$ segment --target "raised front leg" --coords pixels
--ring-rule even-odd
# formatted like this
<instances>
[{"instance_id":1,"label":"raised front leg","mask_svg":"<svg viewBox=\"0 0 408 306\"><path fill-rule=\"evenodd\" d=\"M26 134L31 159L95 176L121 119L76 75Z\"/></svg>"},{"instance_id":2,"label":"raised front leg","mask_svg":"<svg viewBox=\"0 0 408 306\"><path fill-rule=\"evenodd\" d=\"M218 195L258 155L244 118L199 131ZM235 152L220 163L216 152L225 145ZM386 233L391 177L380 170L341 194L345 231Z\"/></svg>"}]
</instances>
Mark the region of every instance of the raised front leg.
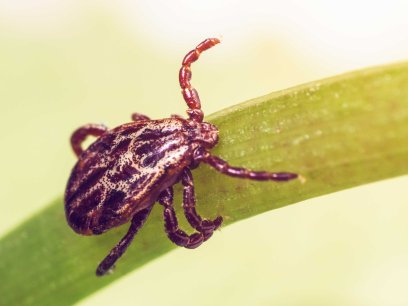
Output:
<instances>
[{"instance_id":1,"label":"raised front leg","mask_svg":"<svg viewBox=\"0 0 408 306\"><path fill-rule=\"evenodd\" d=\"M275 172L258 171L254 171L244 168L238 167L234 167L230 166L227 162L218 157L210 155L208 152L201 160L206 163L213 167L218 171L222 173L230 176L249 179L262 181L266 180L281 181L286 181L298 178L298 174L294 173L285 172L281 172L273 173Z\"/></svg>"},{"instance_id":2,"label":"raised front leg","mask_svg":"<svg viewBox=\"0 0 408 306\"><path fill-rule=\"evenodd\" d=\"M195 208L196 200L195 201L194 184L192 174L190 170L186 168L183 173L181 182L184 187L183 194L183 208L187 219L191 226L195 229L201 232L213 231L220 227L223 220L221 216L219 216L213 220L202 219L198 214Z\"/></svg>"},{"instance_id":3,"label":"raised front leg","mask_svg":"<svg viewBox=\"0 0 408 306\"><path fill-rule=\"evenodd\" d=\"M198 122L202 122L204 114L201 109L201 105L199 96L197 91L192 86L190 83L192 75L191 68L191 64L198 60L199 56L203 51L207 50L220 42L220 40L216 38L211 38L205 40L199 44L196 48L187 53L182 62L182 66L179 73L179 80L182 91L183 97L187 104L189 108L187 111L189 118L193 120Z\"/></svg>"},{"instance_id":4,"label":"raised front leg","mask_svg":"<svg viewBox=\"0 0 408 306\"><path fill-rule=\"evenodd\" d=\"M131 117L132 120L135 121L149 120L151 119L147 116L139 113L133 113Z\"/></svg>"},{"instance_id":5,"label":"raised front leg","mask_svg":"<svg viewBox=\"0 0 408 306\"><path fill-rule=\"evenodd\" d=\"M206 240L211 237L213 231L205 232L200 232L189 235L179 228L177 218L174 210L173 203L173 191L172 187L170 187L161 193L158 200L160 204L164 206L164 214L165 230L170 240L176 244L183 247L192 249L197 247L203 243Z\"/></svg>"},{"instance_id":6,"label":"raised front leg","mask_svg":"<svg viewBox=\"0 0 408 306\"><path fill-rule=\"evenodd\" d=\"M93 136L98 137L105 133L108 129L107 127L101 124L88 124L79 128L72 134L71 139L71 145L73 150L77 156L78 158L83 151L82 146L81 146L83 142L89 135Z\"/></svg>"},{"instance_id":7,"label":"raised front leg","mask_svg":"<svg viewBox=\"0 0 408 306\"><path fill-rule=\"evenodd\" d=\"M108 272L117 260L121 257L128 247L134 238L134 237L138 231L143 225L149 214L153 206L150 207L139 212L135 214L132 220L131 225L127 233L102 261L97 268L96 275L101 276Z\"/></svg>"}]
</instances>

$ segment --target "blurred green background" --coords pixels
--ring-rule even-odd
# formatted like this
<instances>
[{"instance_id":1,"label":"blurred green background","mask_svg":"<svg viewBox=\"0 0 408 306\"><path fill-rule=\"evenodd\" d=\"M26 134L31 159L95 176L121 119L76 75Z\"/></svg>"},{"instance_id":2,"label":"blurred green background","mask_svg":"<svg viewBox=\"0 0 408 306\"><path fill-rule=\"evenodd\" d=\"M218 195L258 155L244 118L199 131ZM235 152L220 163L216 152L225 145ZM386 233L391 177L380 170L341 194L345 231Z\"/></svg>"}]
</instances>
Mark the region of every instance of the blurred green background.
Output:
<instances>
[{"instance_id":1,"label":"blurred green background","mask_svg":"<svg viewBox=\"0 0 408 306\"><path fill-rule=\"evenodd\" d=\"M238 4L233 1L209 1L198 3L190 1L89 1L85 3L78 1L26 1L0 2L0 135L1 151L0 168L0 236L6 233L63 193L69 172L75 161L68 142L71 132L80 125L92 122L115 126L129 120L131 112L142 112L153 118L165 117L172 113L184 114L186 108L180 93L177 76L182 56L206 37L223 36L223 43L205 54L193 68L193 83L199 91L204 110L207 114L269 92L357 68L408 59L408 36L403 33L408 27L408 3L401 1L344 1L340 4L329 1L254 1ZM258 216L223 229L196 251L178 249L132 273L83 301L78 305L215 305L408 305L408 177L406 176L315 199Z\"/></svg>"}]
</instances>

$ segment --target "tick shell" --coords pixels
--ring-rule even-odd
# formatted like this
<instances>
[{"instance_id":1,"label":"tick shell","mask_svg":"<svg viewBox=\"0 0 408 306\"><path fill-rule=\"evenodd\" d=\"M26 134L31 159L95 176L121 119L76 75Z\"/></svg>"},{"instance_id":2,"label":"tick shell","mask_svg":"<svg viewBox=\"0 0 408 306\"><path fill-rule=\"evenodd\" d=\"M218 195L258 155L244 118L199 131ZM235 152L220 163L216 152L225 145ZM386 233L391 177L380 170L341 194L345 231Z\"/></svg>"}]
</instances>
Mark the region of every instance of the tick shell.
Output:
<instances>
[{"instance_id":1,"label":"tick shell","mask_svg":"<svg viewBox=\"0 0 408 306\"><path fill-rule=\"evenodd\" d=\"M111 228L128 222L135 213L153 204L161 192L176 182L182 170L191 164L192 158L193 144L189 136L190 128L186 120L178 118L169 118L169 119L141 121L128 123L106 132L101 136L82 153L72 172L67 185L65 196L65 210L68 223L77 232L84 235L100 234Z\"/></svg>"}]
</instances>

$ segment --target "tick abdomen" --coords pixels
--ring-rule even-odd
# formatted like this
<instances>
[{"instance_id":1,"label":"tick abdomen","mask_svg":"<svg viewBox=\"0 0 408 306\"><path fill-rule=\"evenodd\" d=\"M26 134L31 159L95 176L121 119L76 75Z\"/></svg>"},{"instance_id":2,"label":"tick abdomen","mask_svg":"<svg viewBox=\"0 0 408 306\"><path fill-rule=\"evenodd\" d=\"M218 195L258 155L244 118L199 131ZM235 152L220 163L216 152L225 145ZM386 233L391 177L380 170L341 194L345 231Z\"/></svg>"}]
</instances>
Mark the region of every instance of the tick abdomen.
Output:
<instances>
[{"instance_id":1,"label":"tick abdomen","mask_svg":"<svg viewBox=\"0 0 408 306\"><path fill-rule=\"evenodd\" d=\"M118 127L105 133L83 153L75 166L68 183L65 198L66 204L65 209L68 222L75 231L84 235L99 234L111 228L129 221L135 213L153 204L156 200L161 191L174 184L178 178L180 170L189 165L191 161L190 145L185 132L185 120L174 118L169 119L133 122Z\"/></svg>"}]
</instances>

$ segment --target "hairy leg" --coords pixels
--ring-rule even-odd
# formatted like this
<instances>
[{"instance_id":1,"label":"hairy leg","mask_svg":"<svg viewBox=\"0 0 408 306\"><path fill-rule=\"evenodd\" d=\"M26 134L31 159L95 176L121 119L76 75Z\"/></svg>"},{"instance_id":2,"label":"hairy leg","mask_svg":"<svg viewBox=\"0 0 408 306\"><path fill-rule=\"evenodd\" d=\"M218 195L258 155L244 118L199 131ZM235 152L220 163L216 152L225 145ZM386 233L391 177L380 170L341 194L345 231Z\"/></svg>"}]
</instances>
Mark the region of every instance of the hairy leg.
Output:
<instances>
[{"instance_id":1,"label":"hairy leg","mask_svg":"<svg viewBox=\"0 0 408 306\"><path fill-rule=\"evenodd\" d=\"M128 247L134 238L134 237L138 231L143 225L149 214L153 206L145 209L135 214L131 222L130 228L126 234L114 248L110 252L103 260L98 266L96 271L96 275L101 276L108 272L117 260L121 257Z\"/></svg>"},{"instance_id":2,"label":"hairy leg","mask_svg":"<svg viewBox=\"0 0 408 306\"><path fill-rule=\"evenodd\" d=\"M195 208L196 200L195 201L194 184L192 174L190 170L186 168L183 172L181 182L184 187L183 194L183 208L187 219L191 226L195 229L201 232L213 231L220 227L223 220L221 216L219 216L213 220L202 219L198 214Z\"/></svg>"},{"instance_id":3,"label":"hairy leg","mask_svg":"<svg viewBox=\"0 0 408 306\"><path fill-rule=\"evenodd\" d=\"M101 124L88 124L79 128L72 134L71 139L71 145L78 158L83 151L83 150L81 146L83 142L89 135L93 136L98 137L105 133L108 129L107 127Z\"/></svg>"},{"instance_id":4,"label":"hairy leg","mask_svg":"<svg viewBox=\"0 0 408 306\"><path fill-rule=\"evenodd\" d=\"M197 247L212 236L213 231L203 232L197 232L191 235L189 235L179 228L177 219L173 205L173 191L172 187L170 187L161 193L158 200L160 204L164 206L164 212L165 230L170 240L176 244L183 247L192 249Z\"/></svg>"}]
</instances>

